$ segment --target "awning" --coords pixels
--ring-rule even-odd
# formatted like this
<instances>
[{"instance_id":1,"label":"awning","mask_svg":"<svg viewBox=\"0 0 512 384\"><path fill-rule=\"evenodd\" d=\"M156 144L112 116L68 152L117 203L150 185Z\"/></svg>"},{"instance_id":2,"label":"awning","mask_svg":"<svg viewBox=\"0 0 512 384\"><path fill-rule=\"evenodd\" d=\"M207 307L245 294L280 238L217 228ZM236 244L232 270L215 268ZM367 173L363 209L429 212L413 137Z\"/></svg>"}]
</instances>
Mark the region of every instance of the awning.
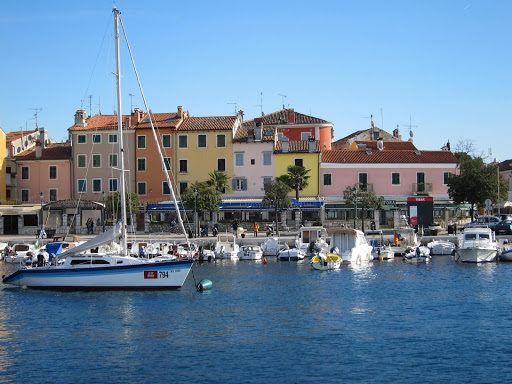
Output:
<instances>
[{"instance_id":1,"label":"awning","mask_svg":"<svg viewBox=\"0 0 512 384\"><path fill-rule=\"evenodd\" d=\"M1 205L0 208L0 215L6 216L7 215L20 215L37 214L39 210L40 212L41 207L39 206L27 206L5 205Z\"/></svg>"}]
</instances>

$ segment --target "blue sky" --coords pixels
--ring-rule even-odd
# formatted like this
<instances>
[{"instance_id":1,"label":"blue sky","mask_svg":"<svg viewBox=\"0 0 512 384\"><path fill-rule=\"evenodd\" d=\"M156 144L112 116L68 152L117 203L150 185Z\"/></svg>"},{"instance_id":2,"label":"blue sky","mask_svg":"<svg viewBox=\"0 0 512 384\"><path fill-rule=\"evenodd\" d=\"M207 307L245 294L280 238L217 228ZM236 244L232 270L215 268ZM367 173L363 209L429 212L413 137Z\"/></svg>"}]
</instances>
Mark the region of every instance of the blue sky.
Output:
<instances>
[{"instance_id":1,"label":"blue sky","mask_svg":"<svg viewBox=\"0 0 512 384\"><path fill-rule=\"evenodd\" d=\"M449 139L453 147L461 140L471 140L479 152L490 160L489 151L501 161L512 158L510 143L512 99L512 2L504 0L346 1L266 1L139 1L119 0L115 3L120 10L149 105L154 112L174 112L179 104L193 116L230 115L235 108L244 110L246 120L258 116L261 110L260 93L263 99L263 112L268 113L287 107L333 122L337 139L370 126L370 114L376 124L390 132L398 125L403 138L408 140L411 123L416 147L426 150L440 149ZM65 139L77 108L89 109L91 95L93 115L97 113L99 103L103 114L112 114L114 107L115 84L113 76L112 1L90 0L86 2L58 1L10 1L3 4L0 19L3 54L0 63L0 125L6 132L35 127L34 109L39 107L38 122L57 142ZM123 113L129 113L131 105L144 108L128 61L123 60Z\"/></svg>"}]
</instances>

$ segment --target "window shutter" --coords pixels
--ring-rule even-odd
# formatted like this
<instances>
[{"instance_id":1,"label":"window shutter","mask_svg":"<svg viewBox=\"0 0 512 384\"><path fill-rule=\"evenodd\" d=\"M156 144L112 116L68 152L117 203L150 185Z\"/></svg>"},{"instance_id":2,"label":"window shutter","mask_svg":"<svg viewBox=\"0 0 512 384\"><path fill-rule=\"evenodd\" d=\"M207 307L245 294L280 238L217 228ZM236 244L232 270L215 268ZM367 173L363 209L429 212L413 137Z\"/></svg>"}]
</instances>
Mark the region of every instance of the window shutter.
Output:
<instances>
[{"instance_id":1,"label":"window shutter","mask_svg":"<svg viewBox=\"0 0 512 384\"><path fill-rule=\"evenodd\" d=\"M235 191L237 190L236 181L237 181L236 179L232 179L232 190Z\"/></svg>"},{"instance_id":2,"label":"window shutter","mask_svg":"<svg viewBox=\"0 0 512 384\"><path fill-rule=\"evenodd\" d=\"M242 190L245 190L243 191L247 190L247 186L248 182L247 184L247 179L242 179L243 181L243 186Z\"/></svg>"}]
</instances>

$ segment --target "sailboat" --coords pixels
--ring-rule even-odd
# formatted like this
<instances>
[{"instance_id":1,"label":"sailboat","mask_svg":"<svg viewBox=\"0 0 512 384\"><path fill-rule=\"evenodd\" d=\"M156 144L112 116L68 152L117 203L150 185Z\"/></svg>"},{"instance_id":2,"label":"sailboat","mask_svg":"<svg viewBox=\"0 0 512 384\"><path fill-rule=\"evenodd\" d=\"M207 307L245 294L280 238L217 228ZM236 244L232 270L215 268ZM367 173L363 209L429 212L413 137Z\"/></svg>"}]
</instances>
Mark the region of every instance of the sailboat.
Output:
<instances>
[{"instance_id":1,"label":"sailboat","mask_svg":"<svg viewBox=\"0 0 512 384\"><path fill-rule=\"evenodd\" d=\"M3 283L23 287L38 289L71 290L167 290L178 289L182 287L193 265L193 257L177 260L173 260L158 258L150 259L130 257L127 251L125 184L124 176L125 174L123 152L122 128L120 50L119 35L120 12L115 6L113 12L114 16L117 92L117 101L120 171L121 219L111 231L105 232L90 240L56 256L49 266L43 262L34 267L24 267L3 278ZM89 253L90 249L112 241L120 239L120 251L115 251L104 253ZM174 192L167 172L165 172L180 226L185 236L185 230ZM154 138L156 142L163 168L166 169L156 133L150 118ZM146 109L149 111L140 83L136 69L134 70L137 77Z\"/></svg>"}]
</instances>

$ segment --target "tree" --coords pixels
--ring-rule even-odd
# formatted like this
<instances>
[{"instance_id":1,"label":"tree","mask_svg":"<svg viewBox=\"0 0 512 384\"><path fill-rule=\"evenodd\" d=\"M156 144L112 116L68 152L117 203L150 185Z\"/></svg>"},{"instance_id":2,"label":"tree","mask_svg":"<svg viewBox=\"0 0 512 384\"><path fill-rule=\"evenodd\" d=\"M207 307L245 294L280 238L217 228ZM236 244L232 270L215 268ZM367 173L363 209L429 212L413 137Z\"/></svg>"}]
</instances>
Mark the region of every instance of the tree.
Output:
<instances>
[{"instance_id":1,"label":"tree","mask_svg":"<svg viewBox=\"0 0 512 384\"><path fill-rule=\"evenodd\" d=\"M279 235L278 224L278 210L291 207L291 201L287 194L292 190L287 184L280 180L276 179L264 184L265 195L262 201L263 205L274 208L276 221L276 231Z\"/></svg>"},{"instance_id":2,"label":"tree","mask_svg":"<svg viewBox=\"0 0 512 384\"><path fill-rule=\"evenodd\" d=\"M119 190L109 195L107 198L105 210L107 214L111 217L116 218L120 218L121 214L121 196ZM130 191L126 191L125 195L127 214L134 213L139 211L140 200L139 196L135 193Z\"/></svg>"},{"instance_id":3,"label":"tree","mask_svg":"<svg viewBox=\"0 0 512 384\"><path fill-rule=\"evenodd\" d=\"M460 174L451 176L448 181L448 192L454 203L459 204L466 202L470 204L470 212L471 218L473 221L475 205L484 205L486 199L490 199L494 202L498 202L498 174L497 165L485 164L481 157L474 158L466 153L456 153L459 163ZM504 183L500 181L500 198L506 199L508 195L508 186Z\"/></svg>"},{"instance_id":4,"label":"tree","mask_svg":"<svg viewBox=\"0 0 512 384\"><path fill-rule=\"evenodd\" d=\"M344 191L344 197L346 204L350 205L354 205L355 209L354 218L354 228L356 228L357 214L357 207L359 206L362 210L362 231L364 231L364 224L365 210L368 209L373 209L373 210L382 208L384 204L384 197L379 197L372 191L357 188L348 186Z\"/></svg>"},{"instance_id":5,"label":"tree","mask_svg":"<svg viewBox=\"0 0 512 384\"><path fill-rule=\"evenodd\" d=\"M290 165L287 169L287 174L281 175L277 179L283 182L289 186L291 190L295 190L296 198L297 202L299 199L299 191L309 186L308 179L311 177L308 174L310 170L307 170L304 166Z\"/></svg>"},{"instance_id":6,"label":"tree","mask_svg":"<svg viewBox=\"0 0 512 384\"><path fill-rule=\"evenodd\" d=\"M212 171L214 172L209 173L210 178L207 182L208 185L215 187L215 189L222 193L230 192L229 191L229 187L228 182L230 178L226 173L217 171L217 170Z\"/></svg>"},{"instance_id":7,"label":"tree","mask_svg":"<svg viewBox=\"0 0 512 384\"><path fill-rule=\"evenodd\" d=\"M192 183L181 196L182 201L186 208L191 209L195 208L199 211L219 211L219 205L222 201L222 194L215 186L211 185L207 182L196 182ZM194 191L197 191L197 196L194 195Z\"/></svg>"}]
</instances>

